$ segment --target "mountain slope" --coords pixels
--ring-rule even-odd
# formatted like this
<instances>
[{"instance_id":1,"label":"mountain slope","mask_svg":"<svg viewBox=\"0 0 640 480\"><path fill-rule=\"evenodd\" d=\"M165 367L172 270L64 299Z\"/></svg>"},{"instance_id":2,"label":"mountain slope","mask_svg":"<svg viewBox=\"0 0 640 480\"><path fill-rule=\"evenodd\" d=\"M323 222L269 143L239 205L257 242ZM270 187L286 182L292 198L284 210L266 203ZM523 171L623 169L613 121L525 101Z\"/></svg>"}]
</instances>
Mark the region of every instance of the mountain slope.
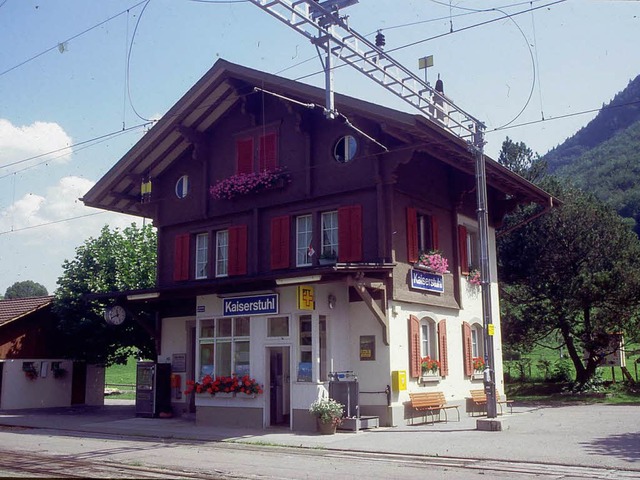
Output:
<instances>
[{"instance_id":1,"label":"mountain slope","mask_svg":"<svg viewBox=\"0 0 640 480\"><path fill-rule=\"evenodd\" d=\"M563 143L546 154L545 158L552 173L564 166L575 163L583 154L611 139L621 131L640 121L640 75L628 83L625 89L617 94L609 104L603 106L603 108L592 121Z\"/></svg>"},{"instance_id":2,"label":"mountain slope","mask_svg":"<svg viewBox=\"0 0 640 480\"><path fill-rule=\"evenodd\" d=\"M575 185L593 193L599 198L609 203L623 216L635 220L636 232L640 234L640 76L638 76L606 106L598 114L592 121L563 143L543 156L548 163L550 172L560 177L570 179Z\"/></svg>"}]
</instances>

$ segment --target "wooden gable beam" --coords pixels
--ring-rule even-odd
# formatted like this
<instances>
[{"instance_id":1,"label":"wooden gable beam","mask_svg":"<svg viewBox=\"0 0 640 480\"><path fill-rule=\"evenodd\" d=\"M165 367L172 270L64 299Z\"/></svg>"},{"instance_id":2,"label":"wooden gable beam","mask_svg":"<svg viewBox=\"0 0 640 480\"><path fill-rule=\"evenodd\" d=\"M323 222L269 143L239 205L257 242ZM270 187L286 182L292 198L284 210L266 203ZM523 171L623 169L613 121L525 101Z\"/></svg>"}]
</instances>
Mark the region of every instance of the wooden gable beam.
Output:
<instances>
[{"instance_id":1,"label":"wooden gable beam","mask_svg":"<svg viewBox=\"0 0 640 480\"><path fill-rule=\"evenodd\" d=\"M383 343L387 346L389 346L389 330L388 319L385 313L378 305L367 290L367 285L371 285L371 288L382 290L383 306L386 304L386 288L383 282L367 279L359 274L356 277L352 276L347 276L347 284L354 288L364 302L371 311L376 319L380 324L382 328L382 333Z\"/></svg>"}]
</instances>

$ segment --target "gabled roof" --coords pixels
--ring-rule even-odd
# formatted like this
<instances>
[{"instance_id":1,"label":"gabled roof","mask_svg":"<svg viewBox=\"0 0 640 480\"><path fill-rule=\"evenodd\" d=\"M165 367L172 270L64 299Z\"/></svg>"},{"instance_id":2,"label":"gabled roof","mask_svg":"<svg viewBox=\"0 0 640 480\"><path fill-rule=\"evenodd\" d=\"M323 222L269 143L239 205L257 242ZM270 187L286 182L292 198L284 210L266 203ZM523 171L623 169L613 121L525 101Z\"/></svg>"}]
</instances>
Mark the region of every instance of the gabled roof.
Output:
<instances>
[{"instance_id":1,"label":"gabled roof","mask_svg":"<svg viewBox=\"0 0 640 480\"><path fill-rule=\"evenodd\" d=\"M43 296L41 297L32 297L4 300L0 300L0 326L19 319L44 308L48 307L52 303L54 296Z\"/></svg>"},{"instance_id":2,"label":"gabled roof","mask_svg":"<svg viewBox=\"0 0 640 480\"><path fill-rule=\"evenodd\" d=\"M324 104L325 93L322 89L231 63L224 60L218 60L214 65L145 135L82 199L86 205L98 208L135 215L144 215L140 203L140 186L143 178L157 178L178 159L192 144L193 138L206 131L222 118L227 112L247 96L254 93L254 86L306 103ZM386 133L412 145L417 150L426 152L462 171L474 175L475 161L465 141L455 136L424 115L410 114L342 95L335 94L336 109L343 114L356 115L379 122ZM550 195L489 158L486 165L487 184L516 197L521 201L532 201L547 205L551 199Z\"/></svg>"}]
</instances>

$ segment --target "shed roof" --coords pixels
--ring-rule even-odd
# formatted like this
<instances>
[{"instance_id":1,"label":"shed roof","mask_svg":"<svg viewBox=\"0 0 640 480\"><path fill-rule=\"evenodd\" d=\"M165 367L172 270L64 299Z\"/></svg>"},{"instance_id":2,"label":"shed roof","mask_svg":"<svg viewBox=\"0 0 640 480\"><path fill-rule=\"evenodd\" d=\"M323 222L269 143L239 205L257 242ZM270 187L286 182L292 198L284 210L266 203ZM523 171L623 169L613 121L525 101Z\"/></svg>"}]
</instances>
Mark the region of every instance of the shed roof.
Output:
<instances>
[{"instance_id":1,"label":"shed roof","mask_svg":"<svg viewBox=\"0 0 640 480\"><path fill-rule=\"evenodd\" d=\"M19 319L44 308L52 304L54 296L42 296L40 297L32 297L2 300L0 302L0 326Z\"/></svg>"}]
</instances>

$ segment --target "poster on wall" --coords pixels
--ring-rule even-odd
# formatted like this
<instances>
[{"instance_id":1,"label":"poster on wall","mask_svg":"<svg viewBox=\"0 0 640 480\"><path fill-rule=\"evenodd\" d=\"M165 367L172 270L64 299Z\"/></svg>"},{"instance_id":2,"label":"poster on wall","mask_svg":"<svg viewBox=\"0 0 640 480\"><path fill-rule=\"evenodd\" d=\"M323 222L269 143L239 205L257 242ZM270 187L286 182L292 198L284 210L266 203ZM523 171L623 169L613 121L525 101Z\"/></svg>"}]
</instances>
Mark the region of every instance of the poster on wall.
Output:
<instances>
[{"instance_id":1,"label":"poster on wall","mask_svg":"<svg viewBox=\"0 0 640 480\"><path fill-rule=\"evenodd\" d=\"M360 336L360 361L375 361L375 335L366 335L364 336Z\"/></svg>"}]
</instances>

